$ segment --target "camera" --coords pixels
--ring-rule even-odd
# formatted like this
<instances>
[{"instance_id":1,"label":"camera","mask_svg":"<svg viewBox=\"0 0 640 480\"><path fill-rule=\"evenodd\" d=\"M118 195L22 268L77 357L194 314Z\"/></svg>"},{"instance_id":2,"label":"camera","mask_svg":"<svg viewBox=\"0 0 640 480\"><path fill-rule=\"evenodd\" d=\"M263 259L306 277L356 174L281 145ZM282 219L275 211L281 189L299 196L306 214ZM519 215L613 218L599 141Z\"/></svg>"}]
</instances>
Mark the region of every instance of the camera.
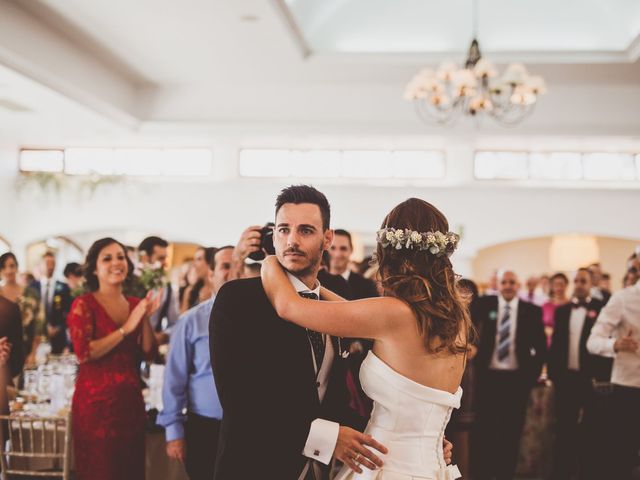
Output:
<instances>
[{"instance_id":1,"label":"camera","mask_svg":"<svg viewBox=\"0 0 640 480\"><path fill-rule=\"evenodd\" d=\"M255 261L261 261L266 257L265 252L269 255L275 255L275 248L273 242L273 235L275 224L271 222L267 222L260 230L261 237L260 250L249 254L249 258Z\"/></svg>"}]
</instances>

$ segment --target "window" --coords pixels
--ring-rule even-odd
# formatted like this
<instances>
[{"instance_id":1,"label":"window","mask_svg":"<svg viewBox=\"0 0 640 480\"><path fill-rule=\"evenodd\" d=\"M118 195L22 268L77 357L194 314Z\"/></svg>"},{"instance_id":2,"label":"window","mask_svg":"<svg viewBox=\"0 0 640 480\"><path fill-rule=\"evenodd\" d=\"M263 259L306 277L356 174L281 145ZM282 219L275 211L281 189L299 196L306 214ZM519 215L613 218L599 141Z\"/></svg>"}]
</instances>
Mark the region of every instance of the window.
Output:
<instances>
[{"instance_id":1,"label":"window","mask_svg":"<svg viewBox=\"0 0 640 480\"><path fill-rule=\"evenodd\" d=\"M64 168L64 150L23 150L20 152L19 163L19 167L22 172L62 172Z\"/></svg>"},{"instance_id":2,"label":"window","mask_svg":"<svg viewBox=\"0 0 640 480\"><path fill-rule=\"evenodd\" d=\"M626 153L607 153L549 152L545 153L533 152L502 152L480 151L475 154L474 163L475 175L477 179L503 180L501 179L515 180L589 181L635 181L640 180L640 156Z\"/></svg>"},{"instance_id":3,"label":"window","mask_svg":"<svg viewBox=\"0 0 640 480\"><path fill-rule=\"evenodd\" d=\"M443 152L414 150L395 151L379 150L290 150L244 149L240 151L239 162L240 175L244 177L283 177L359 180L374 179L443 179L446 173L445 157Z\"/></svg>"},{"instance_id":4,"label":"window","mask_svg":"<svg viewBox=\"0 0 640 480\"><path fill-rule=\"evenodd\" d=\"M577 153L572 153L558 152L556 153L533 153L529 154L529 174L531 179L550 180L580 180L582 176L581 154Z\"/></svg>"},{"instance_id":5,"label":"window","mask_svg":"<svg viewBox=\"0 0 640 480\"><path fill-rule=\"evenodd\" d=\"M476 152L474 165L476 178L481 179L526 179L528 175L527 168L527 154L519 152Z\"/></svg>"},{"instance_id":6,"label":"window","mask_svg":"<svg viewBox=\"0 0 640 480\"><path fill-rule=\"evenodd\" d=\"M588 180L634 180L639 178L634 163L634 156L630 154L600 153L591 153L583 155L583 166L584 178Z\"/></svg>"},{"instance_id":7,"label":"window","mask_svg":"<svg viewBox=\"0 0 640 480\"><path fill-rule=\"evenodd\" d=\"M195 176L210 175L212 168L213 157L211 149L182 149L136 148L132 149L120 148L70 148L62 150L21 150L20 155L20 167L23 172L60 172L70 175L90 175L94 174L103 175L150 176Z\"/></svg>"}]
</instances>

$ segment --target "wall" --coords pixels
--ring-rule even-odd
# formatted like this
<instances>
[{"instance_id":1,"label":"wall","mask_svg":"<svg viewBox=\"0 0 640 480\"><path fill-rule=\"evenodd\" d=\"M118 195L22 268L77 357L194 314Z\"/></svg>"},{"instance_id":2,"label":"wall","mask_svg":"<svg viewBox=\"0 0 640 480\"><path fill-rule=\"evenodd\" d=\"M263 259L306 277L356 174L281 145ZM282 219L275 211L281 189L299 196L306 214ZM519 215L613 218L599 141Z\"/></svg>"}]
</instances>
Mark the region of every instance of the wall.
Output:
<instances>
[{"instance_id":1,"label":"wall","mask_svg":"<svg viewBox=\"0 0 640 480\"><path fill-rule=\"evenodd\" d=\"M226 155L218 155L220 164L211 177L182 182L173 181L135 182L100 187L93 196L71 188L58 193L44 193L33 187L17 193L10 172L16 169L16 149L0 150L0 206L0 235L6 238L20 257L29 243L54 235L65 234L85 248L96 238L111 235L133 245L149 233L157 234L174 241L213 245L235 243L241 231L249 225L265 223L273 218L273 206L277 191L292 182L284 180L238 179L233 149L226 148ZM632 239L640 238L638 224L619 214L621 210L636 211L640 208L640 191L636 188L533 188L504 183L486 183L472 180L470 172L474 143L462 141L444 144L448 160L448 177L446 181L417 185L380 186L375 184L339 185L315 182L331 201L333 212L332 226L346 228L361 234L365 244L371 245L383 218L394 205L412 196L424 198L439 208L448 216L452 230L463 230L462 246L452 259L458 271L466 276L473 273L472 260L480 249L505 242L572 232Z\"/></svg>"},{"instance_id":2,"label":"wall","mask_svg":"<svg viewBox=\"0 0 640 480\"><path fill-rule=\"evenodd\" d=\"M531 275L551 274L555 273L549 261L549 251L551 244L552 237L543 237L502 243L481 249L473 261L474 280L485 283L495 269L508 268L516 272L522 281ZM614 290L619 289L626 270L627 259L640 243L640 234L638 234L637 239L633 240L608 237L597 237L597 242L600 254L599 262L602 264L603 270L611 275L611 285ZM575 268L588 265L574 265ZM572 272L565 271L570 277Z\"/></svg>"}]
</instances>

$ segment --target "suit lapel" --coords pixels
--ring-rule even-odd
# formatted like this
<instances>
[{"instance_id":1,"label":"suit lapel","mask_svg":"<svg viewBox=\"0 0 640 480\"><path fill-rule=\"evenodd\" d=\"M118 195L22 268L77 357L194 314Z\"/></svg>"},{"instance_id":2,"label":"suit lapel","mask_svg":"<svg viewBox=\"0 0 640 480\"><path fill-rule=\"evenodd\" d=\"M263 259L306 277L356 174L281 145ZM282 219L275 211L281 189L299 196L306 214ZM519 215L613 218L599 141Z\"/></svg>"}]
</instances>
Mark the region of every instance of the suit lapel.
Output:
<instances>
[{"instance_id":1,"label":"suit lapel","mask_svg":"<svg viewBox=\"0 0 640 480\"><path fill-rule=\"evenodd\" d=\"M488 344L489 355L492 355L495 348L495 342L496 338L497 326L500 320L499 318L499 304L497 296L492 299L487 312L487 317L484 326L485 331L480 334L487 338ZM492 318L492 312L495 312L495 319Z\"/></svg>"}]
</instances>

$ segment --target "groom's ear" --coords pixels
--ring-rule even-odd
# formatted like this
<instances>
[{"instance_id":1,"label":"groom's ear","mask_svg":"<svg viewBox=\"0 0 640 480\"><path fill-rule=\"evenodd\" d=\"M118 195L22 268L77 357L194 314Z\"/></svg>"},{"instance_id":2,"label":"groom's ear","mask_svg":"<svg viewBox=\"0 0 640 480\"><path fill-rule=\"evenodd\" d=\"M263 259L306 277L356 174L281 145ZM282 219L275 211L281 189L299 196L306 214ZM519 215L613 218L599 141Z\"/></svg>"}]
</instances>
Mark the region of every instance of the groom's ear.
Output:
<instances>
[{"instance_id":1,"label":"groom's ear","mask_svg":"<svg viewBox=\"0 0 640 480\"><path fill-rule=\"evenodd\" d=\"M329 250L333 242L334 236L334 231L331 229L326 229L324 233L324 238L323 249L325 250Z\"/></svg>"}]
</instances>

